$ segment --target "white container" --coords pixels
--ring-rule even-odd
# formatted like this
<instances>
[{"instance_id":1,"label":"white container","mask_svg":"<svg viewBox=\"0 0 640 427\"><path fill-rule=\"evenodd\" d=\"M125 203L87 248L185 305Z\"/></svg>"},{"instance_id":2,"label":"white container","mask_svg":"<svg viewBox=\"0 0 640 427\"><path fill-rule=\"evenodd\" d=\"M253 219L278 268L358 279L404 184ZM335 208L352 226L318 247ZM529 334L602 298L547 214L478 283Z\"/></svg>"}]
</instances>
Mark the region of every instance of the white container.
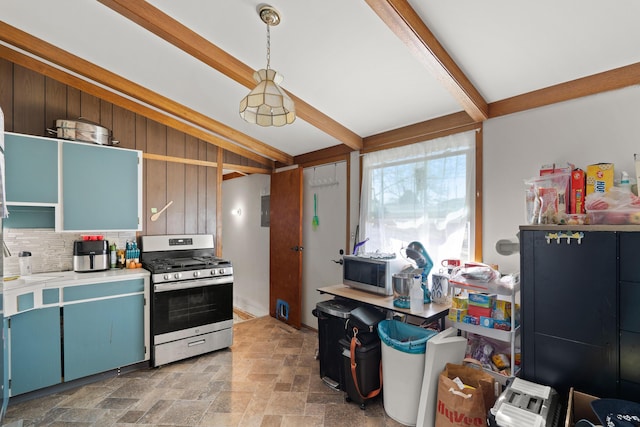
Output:
<instances>
[{"instance_id":1,"label":"white container","mask_svg":"<svg viewBox=\"0 0 640 427\"><path fill-rule=\"evenodd\" d=\"M416 425L425 366L425 353L414 354L402 352L391 347L382 341L381 346L383 385L384 390L383 397L384 410L389 417L403 425L412 426Z\"/></svg>"},{"instance_id":2,"label":"white container","mask_svg":"<svg viewBox=\"0 0 640 427\"><path fill-rule=\"evenodd\" d=\"M31 258L31 253L26 251L23 251L19 253L19 261L20 275L23 276L31 275L32 273Z\"/></svg>"},{"instance_id":3,"label":"white container","mask_svg":"<svg viewBox=\"0 0 640 427\"><path fill-rule=\"evenodd\" d=\"M411 312L416 313L421 313L424 309L424 295L423 290L421 286L421 276L417 275L418 276L414 276L413 284L410 291L410 308Z\"/></svg>"}]
</instances>

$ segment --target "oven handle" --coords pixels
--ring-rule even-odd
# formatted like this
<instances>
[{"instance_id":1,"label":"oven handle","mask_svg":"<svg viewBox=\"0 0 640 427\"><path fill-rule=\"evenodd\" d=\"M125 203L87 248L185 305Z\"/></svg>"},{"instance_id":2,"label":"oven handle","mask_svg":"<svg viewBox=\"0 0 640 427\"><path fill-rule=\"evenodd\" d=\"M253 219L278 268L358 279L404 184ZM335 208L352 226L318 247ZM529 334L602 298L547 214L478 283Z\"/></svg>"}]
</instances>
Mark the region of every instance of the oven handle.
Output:
<instances>
[{"instance_id":1,"label":"oven handle","mask_svg":"<svg viewBox=\"0 0 640 427\"><path fill-rule=\"evenodd\" d=\"M175 282L156 284L154 286L154 292L165 292L179 290L209 286L220 285L224 284L233 283L233 278L228 276L221 277L204 279Z\"/></svg>"}]
</instances>

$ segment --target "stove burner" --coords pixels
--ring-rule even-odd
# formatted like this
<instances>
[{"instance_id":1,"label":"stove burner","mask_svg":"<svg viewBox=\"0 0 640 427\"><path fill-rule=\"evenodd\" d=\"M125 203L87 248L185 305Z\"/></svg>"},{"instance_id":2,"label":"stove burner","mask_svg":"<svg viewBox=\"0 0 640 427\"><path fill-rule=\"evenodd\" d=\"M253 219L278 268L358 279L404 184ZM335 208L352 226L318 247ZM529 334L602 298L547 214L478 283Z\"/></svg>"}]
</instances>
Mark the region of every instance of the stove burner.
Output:
<instances>
[{"instance_id":1,"label":"stove burner","mask_svg":"<svg viewBox=\"0 0 640 427\"><path fill-rule=\"evenodd\" d=\"M188 271L198 269L204 269L217 267L221 266L225 267L231 265L228 261L212 256L195 256L193 257L163 258L152 259L142 263L144 267L154 273Z\"/></svg>"}]
</instances>

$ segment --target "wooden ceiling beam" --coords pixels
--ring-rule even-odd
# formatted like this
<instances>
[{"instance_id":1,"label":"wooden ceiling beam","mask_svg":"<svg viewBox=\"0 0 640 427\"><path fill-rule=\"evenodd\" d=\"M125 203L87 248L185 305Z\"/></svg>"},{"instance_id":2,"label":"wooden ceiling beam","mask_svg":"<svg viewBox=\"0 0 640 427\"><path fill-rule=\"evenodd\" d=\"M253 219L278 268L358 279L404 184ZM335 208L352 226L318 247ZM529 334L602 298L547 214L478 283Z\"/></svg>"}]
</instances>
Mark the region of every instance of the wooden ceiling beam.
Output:
<instances>
[{"instance_id":1,"label":"wooden ceiling beam","mask_svg":"<svg viewBox=\"0 0 640 427\"><path fill-rule=\"evenodd\" d=\"M324 149L318 150L300 155L294 157L294 162L304 167L344 160L349 157L349 156L352 151L343 145L335 145L337 146L329 147ZM277 163L275 167L279 167Z\"/></svg>"},{"instance_id":2,"label":"wooden ceiling beam","mask_svg":"<svg viewBox=\"0 0 640 427\"><path fill-rule=\"evenodd\" d=\"M143 153L143 158L149 160L163 161L173 163L177 163L197 166L201 166L215 168L219 168L219 162L206 161L197 159L183 158L173 156L169 156L150 153ZM244 175L253 173L264 174L271 174L274 170L271 168L263 168L227 163L222 163L223 170L232 170L236 173Z\"/></svg>"},{"instance_id":3,"label":"wooden ceiling beam","mask_svg":"<svg viewBox=\"0 0 640 427\"><path fill-rule=\"evenodd\" d=\"M265 165L270 169L274 168L276 162L216 136L201 129L167 115L159 111L146 106L85 80L5 46L0 45L0 57L21 66L51 78L55 80L123 108L194 137Z\"/></svg>"},{"instance_id":4,"label":"wooden ceiling beam","mask_svg":"<svg viewBox=\"0 0 640 427\"><path fill-rule=\"evenodd\" d=\"M143 0L97 0L101 3L206 64L217 70L235 81L250 89L254 88L256 84L253 77L254 70L181 23ZM316 109L288 91L287 92L294 102L297 116L322 131L330 135L354 150L362 149L362 138L342 125Z\"/></svg>"},{"instance_id":5,"label":"wooden ceiling beam","mask_svg":"<svg viewBox=\"0 0 640 427\"><path fill-rule=\"evenodd\" d=\"M489 105L490 118L497 117L569 100L635 85L640 84L640 63L636 63L566 82L494 102Z\"/></svg>"},{"instance_id":6,"label":"wooden ceiling beam","mask_svg":"<svg viewBox=\"0 0 640 427\"><path fill-rule=\"evenodd\" d=\"M441 83L455 98L474 121L479 122L486 120L489 116L489 109L487 103L481 95L414 10L406 0L366 0L367 3L395 34L405 43L416 58L428 68Z\"/></svg>"},{"instance_id":7,"label":"wooden ceiling beam","mask_svg":"<svg viewBox=\"0 0 640 427\"><path fill-rule=\"evenodd\" d=\"M378 134L369 136L364 138L364 144L363 153L415 143L424 141L445 135L477 128L480 126L480 122L475 122L465 111L451 114Z\"/></svg>"},{"instance_id":8,"label":"wooden ceiling beam","mask_svg":"<svg viewBox=\"0 0 640 427\"><path fill-rule=\"evenodd\" d=\"M287 164L293 164L293 157L262 142L187 107L120 76L50 44L10 25L0 20L0 40L33 55L86 78L159 109L216 134L263 156ZM223 147L232 152L231 148Z\"/></svg>"}]
</instances>

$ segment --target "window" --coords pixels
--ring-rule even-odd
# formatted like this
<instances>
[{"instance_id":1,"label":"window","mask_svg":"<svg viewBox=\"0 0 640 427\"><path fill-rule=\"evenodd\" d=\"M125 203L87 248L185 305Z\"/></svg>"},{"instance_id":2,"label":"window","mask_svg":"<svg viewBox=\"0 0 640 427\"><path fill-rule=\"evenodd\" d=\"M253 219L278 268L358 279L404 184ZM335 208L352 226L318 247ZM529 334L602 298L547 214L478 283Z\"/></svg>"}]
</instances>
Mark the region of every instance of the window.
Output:
<instances>
[{"instance_id":1,"label":"window","mask_svg":"<svg viewBox=\"0 0 640 427\"><path fill-rule=\"evenodd\" d=\"M473 251L475 191L475 130L411 145L364 154L363 159L363 178L362 185L359 241L368 238L364 246L364 252L390 252L405 255L399 251L413 241L418 241L424 245L435 266L439 266L441 260L451 258L470 260L474 257Z\"/></svg>"}]
</instances>

